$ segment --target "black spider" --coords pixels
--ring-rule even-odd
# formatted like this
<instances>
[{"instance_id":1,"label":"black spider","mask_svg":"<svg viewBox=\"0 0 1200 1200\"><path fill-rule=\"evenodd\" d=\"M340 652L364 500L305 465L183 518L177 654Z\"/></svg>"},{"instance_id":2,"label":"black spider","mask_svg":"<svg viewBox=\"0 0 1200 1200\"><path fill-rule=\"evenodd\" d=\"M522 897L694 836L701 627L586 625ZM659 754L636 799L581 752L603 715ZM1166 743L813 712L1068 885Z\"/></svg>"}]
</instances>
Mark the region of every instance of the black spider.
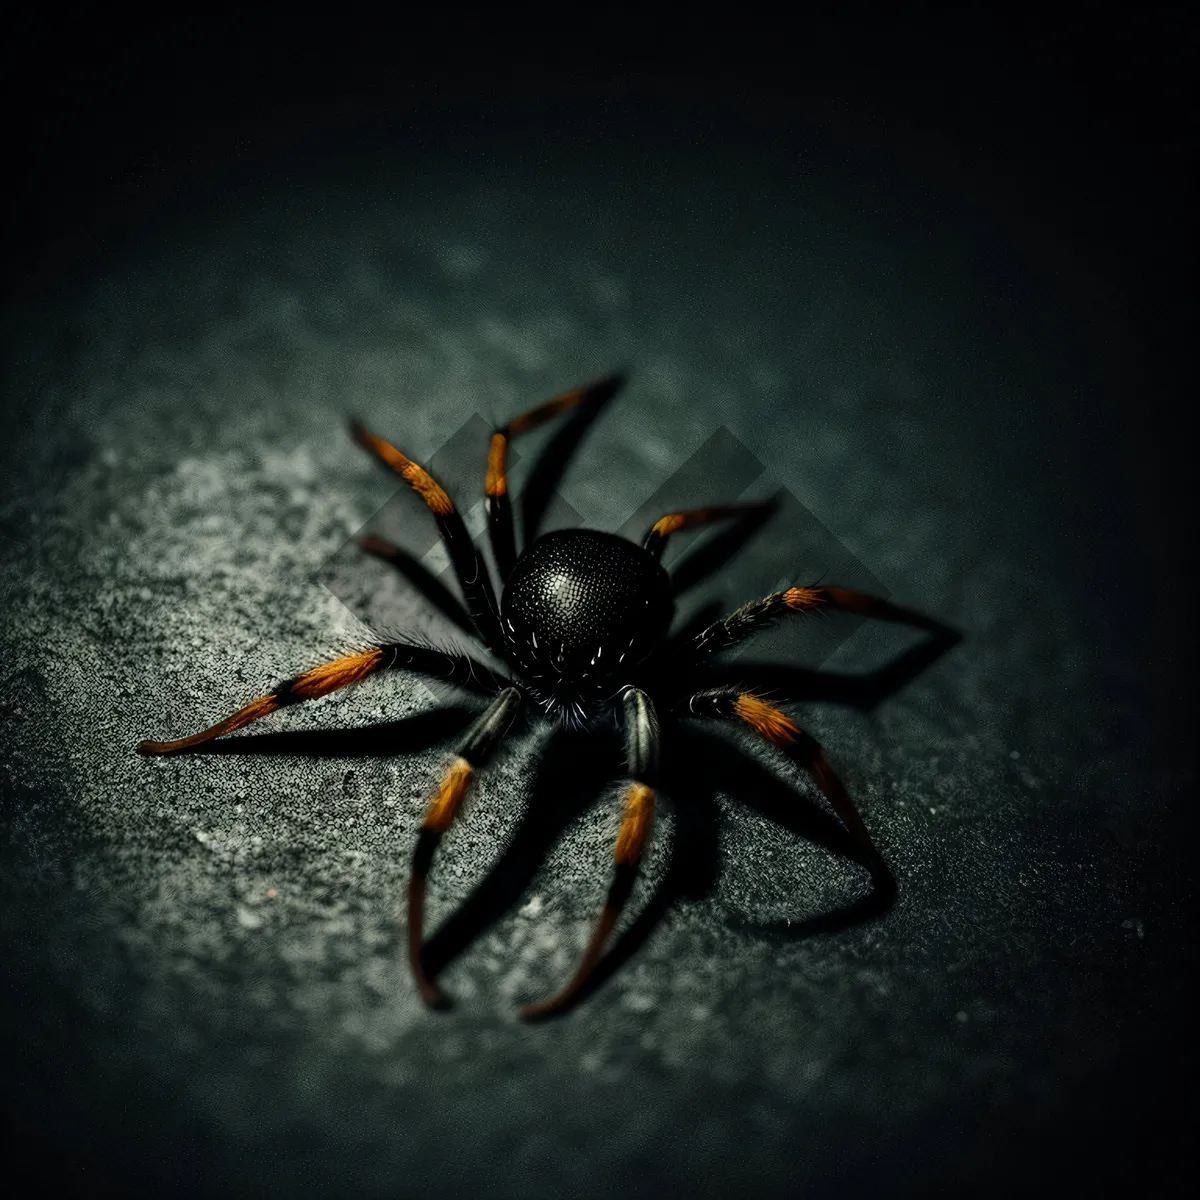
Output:
<instances>
[{"instance_id":1,"label":"black spider","mask_svg":"<svg viewBox=\"0 0 1200 1200\"><path fill-rule=\"evenodd\" d=\"M579 405L581 418L593 414L616 393L623 380L615 376L554 399L492 434L485 486L490 540L502 587L498 604L489 572L448 495L427 471L357 423L352 436L407 482L433 513L452 562L476 635L511 670L513 679L496 673L461 652L400 641L380 644L307 670L200 733L170 742L143 741L137 749L144 754L169 754L197 746L288 705L321 696L382 670L396 668L461 685L489 696L490 705L469 728L429 804L415 850L408 896L408 943L412 971L425 1002L442 1008L447 999L426 972L422 957L425 881L437 845L463 802L472 774L487 761L527 699L561 723L581 727L616 719L624 730L629 783L615 852L615 873L603 912L578 969L568 984L551 999L521 1009L529 1019L560 1011L576 997L596 965L630 891L655 812L660 706L669 715L740 720L805 766L861 850L874 875L891 879L849 795L815 741L776 706L744 686L717 685L705 672L706 661L785 615L830 608L911 624L945 639L953 633L937 620L840 586L792 587L749 603L691 636L668 640L674 609L672 581L659 561L668 538L681 529L726 518L755 520L771 503L730 505L666 514L652 525L641 546L610 533L586 529L561 530L538 537L518 556L507 489L506 466L510 437ZM402 552L377 538L367 538L362 547L399 565Z\"/></svg>"}]
</instances>

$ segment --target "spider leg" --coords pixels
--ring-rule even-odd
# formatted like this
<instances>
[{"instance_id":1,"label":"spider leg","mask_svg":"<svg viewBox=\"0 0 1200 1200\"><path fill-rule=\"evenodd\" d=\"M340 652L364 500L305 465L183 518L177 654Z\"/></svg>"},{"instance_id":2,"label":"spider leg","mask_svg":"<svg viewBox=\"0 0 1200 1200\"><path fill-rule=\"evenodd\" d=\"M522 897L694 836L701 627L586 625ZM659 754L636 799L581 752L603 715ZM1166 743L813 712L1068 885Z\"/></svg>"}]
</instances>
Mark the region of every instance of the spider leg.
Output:
<instances>
[{"instance_id":1,"label":"spider leg","mask_svg":"<svg viewBox=\"0 0 1200 1200\"><path fill-rule=\"evenodd\" d=\"M474 634L475 630L469 614L449 589L413 555L393 543L370 533L357 541L358 546L366 553L387 563L406 579L424 598L461 629L469 634Z\"/></svg>"},{"instance_id":2,"label":"spider leg","mask_svg":"<svg viewBox=\"0 0 1200 1200\"><path fill-rule=\"evenodd\" d=\"M408 946L410 966L422 998L429 1007L442 1008L448 1005L447 997L426 974L421 954L423 939L424 910L427 876L437 847L443 835L452 823L464 799L475 769L483 765L507 732L523 698L516 688L508 687L501 692L468 730L457 750L456 756L429 802L414 852L407 900L408 914Z\"/></svg>"},{"instance_id":3,"label":"spider leg","mask_svg":"<svg viewBox=\"0 0 1200 1200\"><path fill-rule=\"evenodd\" d=\"M713 576L736 555L740 553L768 522L779 508L779 497L773 496L754 504L750 504L712 537L704 541L672 563L669 573L674 594L680 596Z\"/></svg>"},{"instance_id":4,"label":"spider leg","mask_svg":"<svg viewBox=\"0 0 1200 1200\"><path fill-rule=\"evenodd\" d=\"M407 670L423 676L455 683L490 696L507 684L506 680L463 654L401 643L390 643L354 653L319 665L283 682L221 721L193 735L172 741L142 741L137 747L139 754L164 755L185 750L243 727L282 708L310 699L314 699L359 681L382 670L394 669Z\"/></svg>"},{"instance_id":5,"label":"spider leg","mask_svg":"<svg viewBox=\"0 0 1200 1200\"><path fill-rule=\"evenodd\" d=\"M358 422L351 422L351 433L357 442L407 482L434 515L443 542L449 555L476 631L490 649L504 659L504 650L495 595L486 566L471 540L462 518L447 493L425 469L405 456L391 444L369 431Z\"/></svg>"},{"instance_id":6,"label":"spider leg","mask_svg":"<svg viewBox=\"0 0 1200 1200\"><path fill-rule=\"evenodd\" d=\"M595 404L601 403L614 395L623 380L614 376L572 390L514 419L494 432L490 441L485 489L489 535L500 578L503 584L511 572L516 560L516 544L507 485L507 459L508 445L513 436L542 424L585 401Z\"/></svg>"},{"instance_id":7,"label":"spider leg","mask_svg":"<svg viewBox=\"0 0 1200 1200\"><path fill-rule=\"evenodd\" d=\"M809 773L845 827L865 854L867 867L875 881L894 886L892 874L874 844L848 791L829 763L820 744L794 723L788 715L753 693L730 685L697 692L679 706L679 715L742 720L761 736L784 751L795 762Z\"/></svg>"},{"instance_id":8,"label":"spider leg","mask_svg":"<svg viewBox=\"0 0 1200 1200\"><path fill-rule=\"evenodd\" d=\"M691 650L696 657L703 658L736 645L772 624L776 619L794 612L813 612L823 607L854 612L879 619L911 625L943 637L951 632L947 626L933 618L863 593L836 586L793 587L751 602L705 628L691 640Z\"/></svg>"},{"instance_id":9,"label":"spider leg","mask_svg":"<svg viewBox=\"0 0 1200 1200\"><path fill-rule=\"evenodd\" d=\"M644 537L642 545L655 559L660 559L670 536L681 530L723 519L742 517L748 514L764 511L774 506L775 500L734 504L666 514L657 520Z\"/></svg>"},{"instance_id":10,"label":"spider leg","mask_svg":"<svg viewBox=\"0 0 1200 1200\"><path fill-rule=\"evenodd\" d=\"M655 792L652 784L657 777L658 737L657 714L649 697L639 689L629 688L624 695L624 720L628 771L631 781L626 791L624 812L614 852L615 870L604 908L575 974L559 992L547 1000L524 1006L519 1015L526 1020L539 1019L562 1011L575 1000L599 961L606 943L633 888L643 848L652 827L655 809Z\"/></svg>"}]
</instances>

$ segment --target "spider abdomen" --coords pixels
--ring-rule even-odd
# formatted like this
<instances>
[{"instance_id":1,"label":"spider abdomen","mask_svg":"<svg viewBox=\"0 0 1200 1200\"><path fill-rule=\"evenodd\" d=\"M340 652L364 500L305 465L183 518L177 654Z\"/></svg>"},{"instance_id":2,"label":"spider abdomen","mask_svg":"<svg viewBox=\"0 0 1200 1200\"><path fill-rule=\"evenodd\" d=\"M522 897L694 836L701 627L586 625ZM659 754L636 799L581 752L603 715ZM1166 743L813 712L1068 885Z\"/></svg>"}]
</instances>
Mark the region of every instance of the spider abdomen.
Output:
<instances>
[{"instance_id":1,"label":"spider abdomen","mask_svg":"<svg viewBox=\"0 0 1200 1200\"><path fill-rule=\"evenodd\" d=\"M614 534L584 529L568 529L548 533L532 545L519 559L506 584L501 601L502 627L509 653L550 710L582 717L612 695L614 685L662 641L674 611L669 578L659 562L640 546Z\"/></svg>"}]
</instances>

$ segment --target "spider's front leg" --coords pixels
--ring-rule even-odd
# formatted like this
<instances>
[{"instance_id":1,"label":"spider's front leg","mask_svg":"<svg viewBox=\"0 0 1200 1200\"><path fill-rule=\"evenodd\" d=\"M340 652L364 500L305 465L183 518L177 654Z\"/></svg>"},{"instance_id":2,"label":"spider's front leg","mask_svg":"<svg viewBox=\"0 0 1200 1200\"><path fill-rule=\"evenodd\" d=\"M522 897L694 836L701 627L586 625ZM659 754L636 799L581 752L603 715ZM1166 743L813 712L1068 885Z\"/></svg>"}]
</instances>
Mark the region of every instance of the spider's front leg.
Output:
<instances>
[{"instance_id":1,"label":"spider's front leg","mask_svg":"<svg viewBox=\"0 0 1200 1200\"><path fill-rule=\"evenodd\" d=\"M426 881L435 851L443 835L452 823L464 799L474 772L487 761L507 732L521 704L521 693L513 686L500 692L467 732L457 750L456 756L430 800L414 852L408 895L408 943L410 967L423 999L430 1007L445 1008L449 1000L426 974L421 957Z\"/></svg>"},{"instance_id":2,"label":"spider's front leg","mask_svg":"<svg viewBox=\"0 0 1200 1200\"><path fill-rule=\"evenodd\" d=\"M351 434L358 443L408 484L433 515L443 544L449 556L476 632L493 653L504 660L504 644L499 622L496 598L486 566L471 540L461 516L448 494L426 469L409 459L394 446L356 422L351 422ZM393 547L381 542L367 545L368 551L383 557L392 557Z\"/></svg>"},{"instance_id":3,"label":"spider's front leg","mask_svg":"<svg viewBox=\"0 0 1200 1200\"><path fill-rule=\"evenodd\" d=\"M512 438L580 405L589 406L595 412L616 394L624 381L622 376L614 375L568 392L512 420L494 432L490 441L485 486L486 505L489 534L502 586L511 573L518 557L507 480L508 447ZM525 528L526 545L531 543L535 533L533 529Z\"/></svg>"},{"instance_id":4,"label":"spider's front leg","mask_svg":"<svg viewBox=\"0 0 1200 1200\"><path fill-rule=\"evenodd\" d=\"M542 1018L564 1010L575 1000L599 961L606 943L633 888L643 849L653 823L659 740L657 714L649 696L632 686L626 691L624 699L624 722L628 772L631 780L626 792L624 813L614 852L615 870L603 911L575 974L562 990L549 999L523 1007L519 1014L526 1020Z\"/></svg>"}]
</instances>

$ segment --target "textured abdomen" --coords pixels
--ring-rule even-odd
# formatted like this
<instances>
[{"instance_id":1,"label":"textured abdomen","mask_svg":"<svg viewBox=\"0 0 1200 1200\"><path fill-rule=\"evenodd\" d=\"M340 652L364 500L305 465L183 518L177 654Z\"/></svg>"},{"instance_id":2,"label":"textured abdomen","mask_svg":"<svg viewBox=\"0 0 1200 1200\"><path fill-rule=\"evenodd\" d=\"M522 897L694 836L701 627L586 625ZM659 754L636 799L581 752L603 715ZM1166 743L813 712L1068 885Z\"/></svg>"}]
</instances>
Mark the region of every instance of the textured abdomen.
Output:
<instances>
[{"instance_id":1,"label":"textured abdomen","mask_svg":"<svg viewBox=\"0 0 1200 1200\"><path fill-rule=\"evenodd\" d=\"M574 528L546 534L521 556L505 587L501 603L504 636L513 657L551 709L581 705L585 712L612 695L622 676L661 642L671 622L673 603L668 576L659 563L639 546L614 534Z\"/></svg>"}]
</instances>

